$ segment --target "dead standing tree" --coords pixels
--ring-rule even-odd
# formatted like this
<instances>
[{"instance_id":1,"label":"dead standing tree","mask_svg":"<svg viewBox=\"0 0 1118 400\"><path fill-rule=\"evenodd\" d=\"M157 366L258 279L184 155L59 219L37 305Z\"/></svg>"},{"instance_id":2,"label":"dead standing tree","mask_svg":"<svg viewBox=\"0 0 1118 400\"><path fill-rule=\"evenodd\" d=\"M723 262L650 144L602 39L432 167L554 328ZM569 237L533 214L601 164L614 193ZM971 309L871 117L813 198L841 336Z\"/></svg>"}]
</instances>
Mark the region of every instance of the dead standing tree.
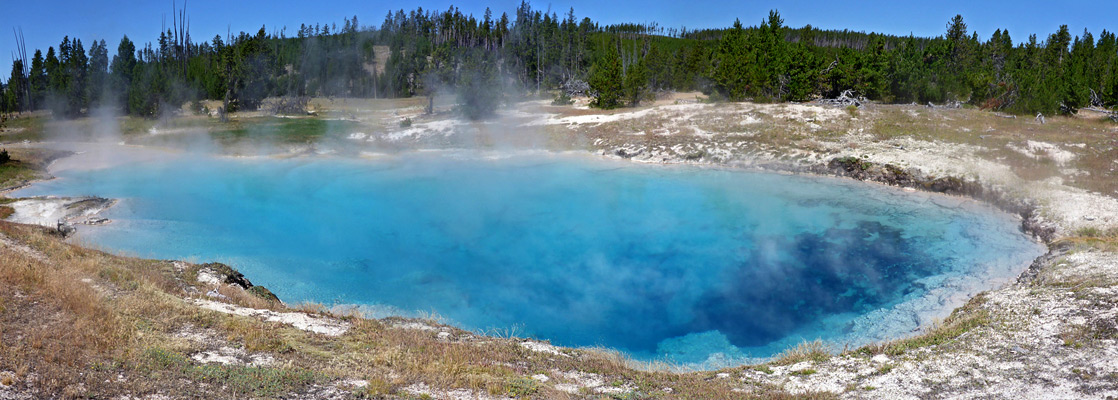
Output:
<instances>
[{"instance_id":1,"label":"dead standing tree","mask_svg":"<svg viewBox=\"0 0 1118 400\"><path fill-rule=\"evenodd\" d=\"M20 87L22 92L22 96L25 100L25 104L17 105L18 111L22 113L23 109L31 110L35 110L34 100L31 92L30 77L30 66L27 55L25 40L23 33L22 28L13 28L13 32L16 40L16 54L13 56L21 62L23 70L19 72L25 81ZM9 81L9 86L13 83Z\"/></svg>"}]
</instances>

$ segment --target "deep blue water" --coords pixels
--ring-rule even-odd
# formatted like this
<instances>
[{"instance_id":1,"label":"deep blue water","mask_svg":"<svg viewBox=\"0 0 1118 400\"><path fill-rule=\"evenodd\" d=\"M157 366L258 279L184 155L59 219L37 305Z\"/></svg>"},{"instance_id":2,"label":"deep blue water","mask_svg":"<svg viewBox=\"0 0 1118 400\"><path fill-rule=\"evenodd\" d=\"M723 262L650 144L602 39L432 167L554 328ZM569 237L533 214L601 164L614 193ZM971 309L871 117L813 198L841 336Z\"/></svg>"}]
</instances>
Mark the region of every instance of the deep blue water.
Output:
<instances>
[{"instance_id":1,"label":"deep blue water","mask_svg":"<svg viewBox=\"0 0 1118 400\"><path fill-rule=\"evenodd\" d=\"M319 159L239 159L192 156L92 170L59 171L60 179L38 184L16 195L93 195L123 199L105 215L115 223L83 230L79 241L136 256L229 263L288 302L359 304L378 315L433 312L462 327L477 330L517 328L518 333L570 346L606 345L645 360L657 359L700 366L740 363L751 357L766 357L800 341L818 338L853 346L906 334L931 318L942 317L967 296L1016 275L1043 250L1018 231L1019 221L971 201L833 179L677 166L649 166L564 155L531 155L493 159L467 153L434 153L365 160Z\"/></svg>"}]
</instances>

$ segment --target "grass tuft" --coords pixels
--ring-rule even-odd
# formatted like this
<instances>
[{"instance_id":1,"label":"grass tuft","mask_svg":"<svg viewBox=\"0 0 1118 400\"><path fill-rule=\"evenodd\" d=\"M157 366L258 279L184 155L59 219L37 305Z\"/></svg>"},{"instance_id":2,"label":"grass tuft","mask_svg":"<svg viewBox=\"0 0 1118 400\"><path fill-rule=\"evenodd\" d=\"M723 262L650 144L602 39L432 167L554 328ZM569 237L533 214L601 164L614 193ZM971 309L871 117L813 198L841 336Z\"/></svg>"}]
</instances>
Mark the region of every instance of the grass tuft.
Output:
<instances>
[{"instance_id":1,"label":"grass tuft","mask_svg":"<svg viewBox=\"0 0 1118 400\"><path fill-rule=\"evenodd\" d=\"M802 342L795 347L788 349L777 355L771 363L775 365L790 365L805 361L820 362L826 361L832 356L823 342L819 339L810 342L806 341Z\"/></svg>"}]
</instances>

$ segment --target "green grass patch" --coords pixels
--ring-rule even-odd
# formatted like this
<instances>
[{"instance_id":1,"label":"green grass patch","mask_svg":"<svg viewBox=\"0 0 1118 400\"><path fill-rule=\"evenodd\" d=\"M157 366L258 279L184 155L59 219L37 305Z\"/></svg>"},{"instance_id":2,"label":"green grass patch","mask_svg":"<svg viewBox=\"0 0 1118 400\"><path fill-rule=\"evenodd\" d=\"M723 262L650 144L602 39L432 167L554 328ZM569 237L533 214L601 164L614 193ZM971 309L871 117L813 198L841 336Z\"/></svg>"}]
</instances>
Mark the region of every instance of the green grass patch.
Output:
<instances>
[{"instance_id":1,"label":"green grass patch","mask_svg":"<svg viewBox=\"0 0 1118 400\"><path fill-rule=\"evenodd\" d=\"M1096 227L1084 227L1077 230L1076 233L1077 236L1086 237L1098 237L1103 234L1102 230Z\"/></svg>"},{"instance_id":2,"label":"green grass patch","mask_svg":"<svg viewBox=\"0 0 1118 400\"><path fill-rule=\"evenodd\" d=\"M816 369L812 369L808 368L808 369L799 370L797 371L793 371L789 374L799 376L808 376L817 373Z\"/></svg>"},{"instance_id":3,"label":"green grass patch","mask_svg":"<svg viewBox=\"0 0 1118 400\"><path fill-rule=\"evenodd\" d=\"M885 354L894 356L903 354L910 350L936 345L942 345L952 341L977 327L988 325L992 320L989 311L978 307L987 301L983 293L974 298L963 307L955 310L948 318L941 323L937 323L926 329L924 333L915 337L885 343L866 346L857 351L866 354Z\"/></svg>"},{"instance_id":4,"label":"green grass patch","mask_svg":"<svg viewBox=\"0 0 1118 400\"><path fill-rule=\"evenodd\" d=\"M15 161L11 161L0 166L0 188L6 188L22 184L39 176L38 172L22 163Z\"/></svg>"},{"instance_id":5,"label":"green grass patch","mask_svg":"<svg viewBox=\"0 0 1118 400\"><path fill-rule=\"evenodd\" d=\"M40 116L27 116L9 119L3 124L3 128L0 132L0 142L5 142L10 143L26 141L40 141L43 137L44 127L48 117Z\"/></svg>"},{"instance_id":6,"label":"green grass patch","mask_svg":"<svg viewBox=\"0 0 1118 400\"><path fill-rule=\"evenodd\" d=\"M224 387L228 394L234 397L242 397L248 395L255 397L271 397L285 393L290 393L311 384L325 380L325 376L320 373L300 368L278 368L239 366L231 366L216 364L194 364L187 358L179 353L159 348L149 348L144 353L139 368L154 376L169 374L187 378L195 382L205 382Z\"/></svg>"},{"instance_id":7,"label":"green grass patch","mask_svg":"<svg viewBox=\"0 0 1118 400\"><path fill-rule=\"evenodd\" d=\"M895 366L892 364L888 364L880 367L876 372L877 375L883 375L888 373L892 371L893 370Z\"/></svg>"},{"instance_id":8,"label":"green grass patch","mask_svg":"<svg viewBox=\"0 0 1118 400\"><path fill-rule=\"evenodd\" d=\"M539 391L539 386L537 382L531 378L519 377L511 379L506 383L508 395L515 398L530 398Z\"/></svg>"},{"instance_id":9,"label":"green grass patch","mask_svg":"<svg viewBox=\"0 0 1118 400\"><path fill-rule=\"evenodd\" d=\"M296 118L258 117L235 122L225 126L216 127L211 133L212 137L221 142L234 142L242 140L259 140L274 141L284 143L311 143L331 134L339 134L348 133L357 126L357 122L345 120L330 120L315 118Z\"/></svg>"},{"instance_id":10,"label":"green grass patch","mask_svg":"<svg viewBox=\"0 0 1118 400\"><path fill-rule=\"evenodd\" d=\"M755 366L751 366L747 367L753 370L767 374L772 374L773 370L767 365L753 365Z\"/></svg>"}]
</instances>

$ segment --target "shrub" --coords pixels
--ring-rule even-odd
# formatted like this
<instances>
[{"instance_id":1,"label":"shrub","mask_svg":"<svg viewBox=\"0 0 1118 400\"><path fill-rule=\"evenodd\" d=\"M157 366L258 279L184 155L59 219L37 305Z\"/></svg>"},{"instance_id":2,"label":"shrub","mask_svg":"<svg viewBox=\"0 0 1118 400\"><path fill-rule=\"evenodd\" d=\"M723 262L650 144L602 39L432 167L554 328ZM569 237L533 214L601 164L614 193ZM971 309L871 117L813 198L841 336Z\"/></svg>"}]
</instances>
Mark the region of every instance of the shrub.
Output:
<instances>
[{"instance_id":1,"label":"shrub","mask_svg":"<svg viewBox=\"0 0 1118 400\"><path fill-rule=\"evenodd\" d=\"M566 91L561 90L557 97L550 103L556 106L569 105L573 104L573 100Z\"/></svg>"},{"instance_id":2,"label":"shrub","mask_svg":"<svg viewBox=\"0 0 1118 400\"><path fill-rule=\"evenodd\" d=\"M6 149L0 149L0 165L4 164L10 161L11 160L10 155Z\"/></svg>"},{"instance_id":3,"label":"shrub","mask_svg":"<svg viewBox=\"0 0 1118 400\"><path fill-rule=\"evenodd\" d=\"M498 62L495 57L487 52L474 51L465 60L466 71L472 71L461 75L459 82L458 93L459 108L463 115L471 120L480 120L494 117L498 107L504 100L497 66Z\"/></svg>"}]
</instances>

